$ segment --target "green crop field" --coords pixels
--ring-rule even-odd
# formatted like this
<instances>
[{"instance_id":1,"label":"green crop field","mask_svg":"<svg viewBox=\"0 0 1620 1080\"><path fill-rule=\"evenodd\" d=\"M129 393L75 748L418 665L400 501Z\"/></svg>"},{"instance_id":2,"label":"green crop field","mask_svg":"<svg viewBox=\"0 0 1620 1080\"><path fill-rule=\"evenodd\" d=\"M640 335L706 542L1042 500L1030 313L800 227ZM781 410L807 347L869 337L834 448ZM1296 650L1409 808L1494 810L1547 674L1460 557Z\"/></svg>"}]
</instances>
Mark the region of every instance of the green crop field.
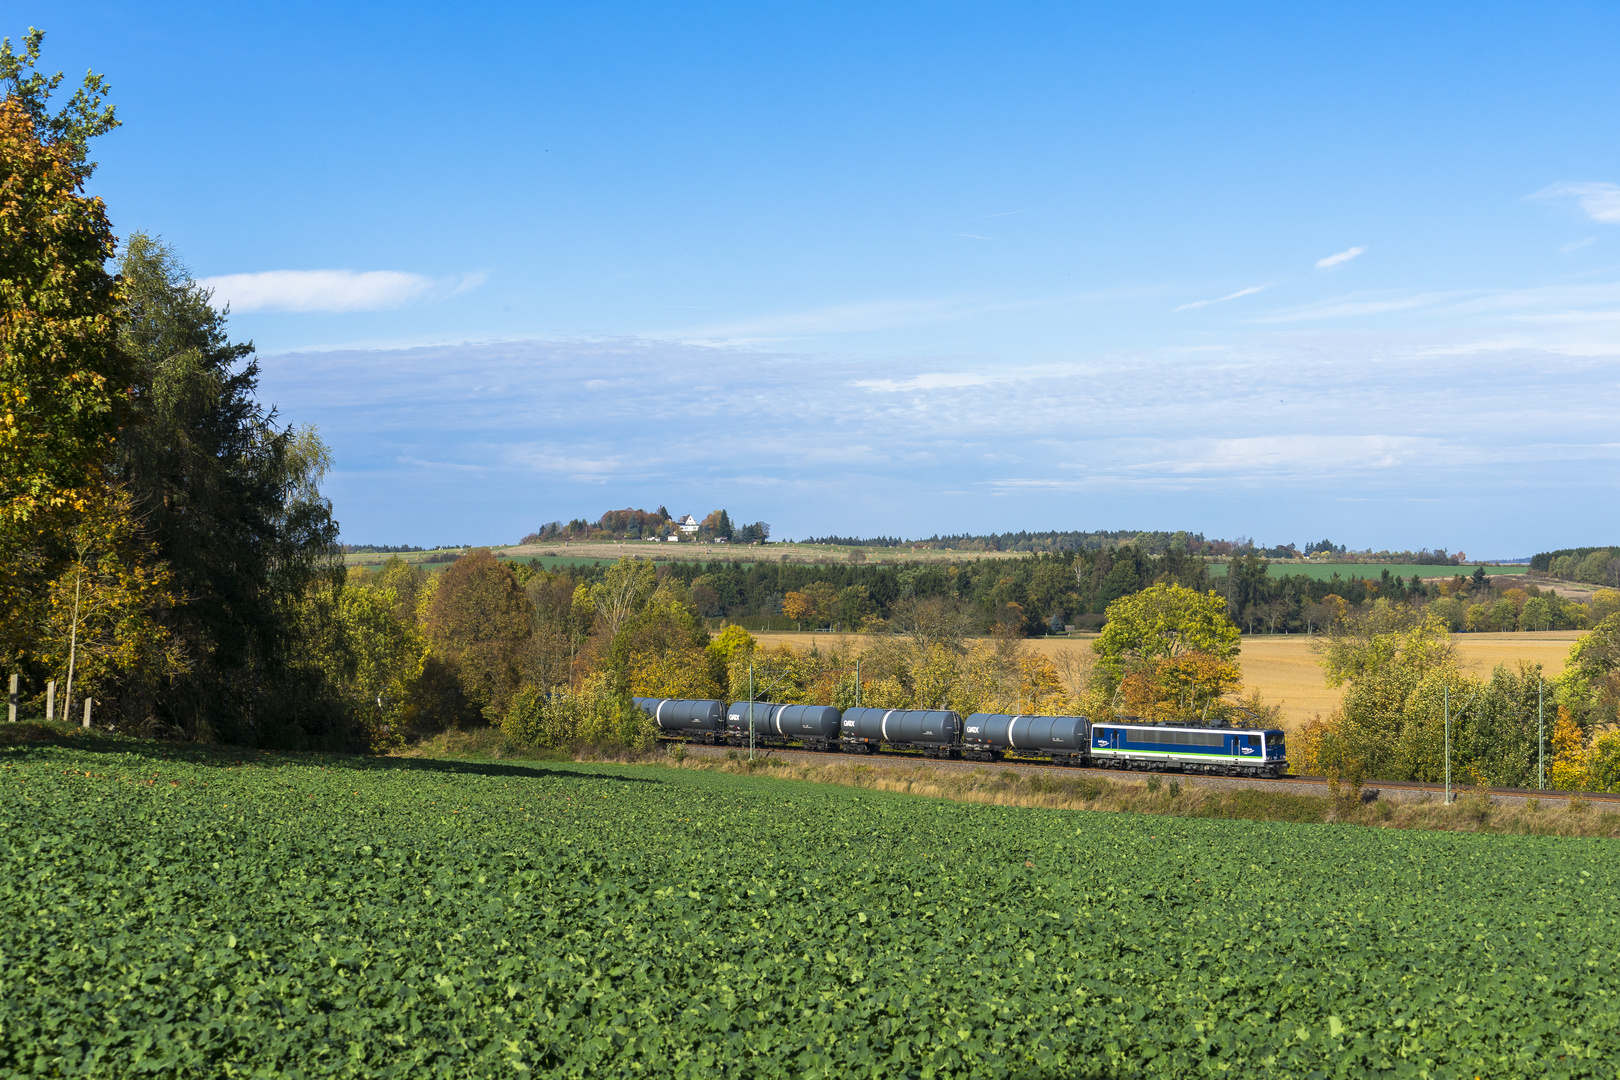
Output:
<instances>
[{"instance_id":1,"label":"green crop field","mask_svg":"<svg viewBox=\"0 0 1620 1080\"><path fill-rule=\"evenodd\" d=\"M1458 574L1471 575L1477 566L1483 566L1489 576L1525 574L1529 567L1521 565L1467 564L1458 566L1436 565L1293 562L1272 562L1267 570L1272 577L1302 575L1321 580L1329 580L1335 573L1346 579L1353 577L1378 579L1384 570L1409 581L1414 574L1423 579L1452 577ZM1210 563L1210 573L1221 578L1226 574L1226 562Z\"/></svg>"},{"instance_id":2,"label":"green crop field","mask_svg":"<svg viewBox=\"0 0 1620 1080\"><path fill-rule=\"evenodd\" d=\"M1613 842L1217 821L973 805L672 768L278 756L109 741L0 749L0 1073L8 1076L773 1077L1612 1077L1620 1052L1620 865Z\"/></svg>"}]
</instances>

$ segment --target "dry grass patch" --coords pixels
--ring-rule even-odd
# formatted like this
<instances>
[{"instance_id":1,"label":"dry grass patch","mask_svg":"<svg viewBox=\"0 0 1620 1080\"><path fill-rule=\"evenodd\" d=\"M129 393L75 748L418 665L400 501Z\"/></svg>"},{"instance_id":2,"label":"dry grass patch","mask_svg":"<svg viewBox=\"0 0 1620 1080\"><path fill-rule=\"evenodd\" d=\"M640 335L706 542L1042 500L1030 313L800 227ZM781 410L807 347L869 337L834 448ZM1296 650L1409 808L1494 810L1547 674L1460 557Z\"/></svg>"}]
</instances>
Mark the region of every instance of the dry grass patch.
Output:
<instances>
[{"instance_id":1,"label":"dry grass patch","mask_svg":"<svg viewBox=\"0 0 1620 1080\"><path fill-rule=\"evenodd\" d=\"M20 721L0 723L0 745L13 745L34 742L49 742L64 743L90 731L78 726L60 722Z\"/></svg>"}]
</instances>

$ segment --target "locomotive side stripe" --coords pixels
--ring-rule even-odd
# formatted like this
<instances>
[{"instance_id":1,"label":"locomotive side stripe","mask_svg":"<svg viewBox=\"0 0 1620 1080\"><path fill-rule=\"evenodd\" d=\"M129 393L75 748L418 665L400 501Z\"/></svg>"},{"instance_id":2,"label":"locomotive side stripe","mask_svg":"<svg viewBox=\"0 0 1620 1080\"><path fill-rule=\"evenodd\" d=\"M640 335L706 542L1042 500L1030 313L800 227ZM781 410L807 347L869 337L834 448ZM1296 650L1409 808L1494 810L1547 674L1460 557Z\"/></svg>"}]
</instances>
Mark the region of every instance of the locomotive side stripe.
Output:
<instances>
[{"instance_id":1,"label":"locomotive side stripe","mask_svg":"<svg viewBox=\"0 0 1620 1080\"><path fill-rule=\"evenodd\" d=\"M1225 762L1271 764L1281 763L1286 764L1286 758L1263 758L1259 757L1239 758L1222 751L1204 754L1193 751L1155 751L1128 749L1106 749L1094 746L1092 756L1099 758L1127 758L1131 757L1150 758L1158 757L1182 759L1193 762L1214 760Z\"/></svg>"}]
</instances>

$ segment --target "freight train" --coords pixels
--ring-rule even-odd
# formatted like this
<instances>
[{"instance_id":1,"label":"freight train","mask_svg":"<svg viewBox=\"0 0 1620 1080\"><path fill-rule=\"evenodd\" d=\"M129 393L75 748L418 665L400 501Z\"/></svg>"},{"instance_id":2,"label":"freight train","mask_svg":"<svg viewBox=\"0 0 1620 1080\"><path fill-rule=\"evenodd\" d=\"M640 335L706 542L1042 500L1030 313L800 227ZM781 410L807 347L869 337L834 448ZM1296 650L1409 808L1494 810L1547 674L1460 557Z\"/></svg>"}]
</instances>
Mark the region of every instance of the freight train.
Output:
<instances>
[{"instance_id":1,"label":"freight train","mask_svg":"<svg viewBox=\"0 0 1620 1080\"><path fill-rule=\"evenodd\" d=\"M712 745L796 747L813 750L875 754L887 749L917 751L930 758L992 761L1019 758L1045 759L1060 765L1129 769L1174 770L1212 774L1275 777L1287 772L1286 737L1280 729L1159 724L1133 719L1092 723L1087 717L976 713L965 717L949 710L891 710L739 701L637 698L633 702L653 719L664 738Z\"/></svg>"}]
</instances>

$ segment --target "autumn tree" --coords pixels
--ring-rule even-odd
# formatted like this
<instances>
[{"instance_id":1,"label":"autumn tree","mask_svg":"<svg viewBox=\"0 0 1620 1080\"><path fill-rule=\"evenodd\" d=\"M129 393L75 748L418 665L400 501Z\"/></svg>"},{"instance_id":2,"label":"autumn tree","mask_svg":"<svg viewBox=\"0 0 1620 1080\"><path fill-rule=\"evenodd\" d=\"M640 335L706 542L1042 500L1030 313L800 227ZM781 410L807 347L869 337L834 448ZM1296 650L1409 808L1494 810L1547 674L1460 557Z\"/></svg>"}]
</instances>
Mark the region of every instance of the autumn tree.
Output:
<instances>
[{"instance_id":1,"label":"autumn tree","mask_svg":"<svg viewBox=\"0 0 1620 1080\"><path fill-rule=\"evenodd\" d=\"M1421 613L1381 598L1367 611L1350 617L1315 642L1329 685L1344 687L1340 709L1313 728L1317 763L1331 773L1377 779L1437 781L1446 770L1446 728L1449 717L1452 774L1498 785L1523 785L1534 777L1537 739L1537 694L1542 674L1534 664L1514 672L1499 666L1486 681L1460 670L1447 625L1432 609Z\"/></svg>"},{"instance_id":2,"label":"autumn tree","mask_svg":"<svg viewBox=\"0 0 1620 1080\"><path fill-rule=\"evenodd\" d=\"M963 641L973 628L975 621L972 611L956 597L943 596L911 597L902 598L892 606L892 621L898 631L909 637L919 651L938 645L950 652L960 652L963 648Z\"/></svg>"},{"instance_id":3,"label":"autumn tree","mask_svg":"<svg viewBox=\"0 0 1620 1080\"><path fill-rule=\"evenodd\" d=\"M1212 592L1202 594L1178 585L1158 584L1116 601L1107 609L1104 631L1092 645L1101 665L1122 674L1129 663L1176 657L1193 650L1222 659L1234 658L1241 649L1237 628L1226 615L1223 600Z\"/></svg>"},{"instance_id":4,"label":"autumn tree","mask_svg":"<svg viewBox=\"0 0 1620 1080\"><path fill-rule=\"evenodd\" d=\"M1550 739L1550 760L1548 768L1548 781L1553 788L1564 790L1585 790L1589 785L1588 755L1582 731L1567 708L1560 707L1557 713Z\"/></svg>"},{"instance_id":5,"label":"autumn tree","mask_svg":"<svg viewBox=\"0 0 1620 1080\"><path fill-rule=\"evenodd\" d=\"M6 611L0 646L10 664L29 663L50 585L72 561L66 536L74 518L100 499L103 510L119 500L101 497L100 467L129 408L129 369L116 340L117 284L106 267L114 252L114 238L101 200L83 195L83 185L93 167L87 160L87 141L117 124L99 76L90 76L62 111L51 113L48 100L62 79L35 70L43 34L30 29L20 56L6 39L0 46L0 293L0 607Z\"/></svg>"},{"instance_id":6,"label":"autumn tree","mask_svg":"<svg viewBox=\"0 0 1620 1080\"><path fill-rule=\"evenodd\" d=\"M602 582L590 587L590 601L597 618L599 632L606 641L611 641L630 618L646 605L656 588L656 573L651 563L626 557L609 567Z\"/></svg>"},{"instance_id":7,"label":"autumn tree","mask_svg":"<svg viewBox=\"0 0 1620 1080\"><path fill-rule=\"evenodd\" d=\"M325 677L325 688L346 724L345 748L377 751L400 747L410 730L419 726L422 701L419 684L429 649L413 623L399 618L399 599L394 587L375 584L321 591L309 600L319 608L319 617L305 620L305 646Z\"/></svg>"},{"instance_id":8,"label":"autumn tree","mask_svg":"<svg viewBox=\"0 0 1620 1080\"><path fill-rule=\"evenodd\" d=\"M1207 719L1213 704L1240 686L1240 675L1236 660L1240 646L1239 633L1226 614L1226 602L1213 592L1201 593L1176 584L1162 583L1117 600L1109 606L1104 631L1093 644L1100 689L1113 707L1122 703L1134 714L1184 721Z\"/></svg>"},{"instance_id":9,"label":"autumn tree","mask_svg":"<svg viewBox=\"0 0 1620 1080\"><path fill-rule=\"evenodd\" d=\"M700 579L694 583L691 589L691 594L694 607L701 616L712 617L722 614L723 606L719 592L709 583Z\"/></svg>"},{"instance_id":10,"label":"autumn tree","mask_svg":"<svg viewBox=\"0 0 1620 1080\"><path fill-rule=\"evenodd\" d=\"M1228 720L1230 711L1222 702L1223 696L1241 690L1241 674L1237 663L1197 649L1193 649L1171 656L1158 658L1129 668L1121 682L1119 695L1126 713L1157 721L1186 723L1208 721L1212 715Z\"/></svg>"},{"instance_id":11,"label":"autumn tree","mask_svg":"<svg viewBox=\"0 0 1620 1080\"><path fill-rule=\"evenodd\" d=\"M1568 708L1578 724L1587 729L1620 723L1620 612L1601 620L1571 648L1566 669L1558 690L1560 701Z\"/></svg>"},{"instance_id":12,"label":"autumn tree","mask_svg":"<svg viewBox=\"0 0 1620 1080\"><path fill-rule=\"evenodd\" d=\"M752 655L757 648L757 641L747 630L740 626L734 624L726 627L713 637L707 647L707 651L724 667L728 669L739 660L745 660Z\"/></svg>"},{"instance_id":13,"label":"autumn tree","mask_svg":"<svg viewBox=\"0 0 1620 1080\"><path fill-rule=\"evenodd\" d=\"M530 633L530 601L511 572L486 549L478 549L451 564L443 573L432 595L423 623L424 634L436 654L455 667L461 687L489 721L498 721L522 681L524 646Z\"/></svg>"},{"instance_id":14,"label":"autumn tree","mask_svg":"<svg viewBox=\"0 0 1620 1080\"><path fill-rule=\"evenodd\" d=\"M0 116L0 393L0 598L15 615L11 645L43 624L47 652L53 632L28 607L74 589L119 630L100 641L103 657L147 657L132 667L121 660L102 671L103 688L115 698L103 716L188 736L288 743L342 741L342 708L334 712L319 660L304 645L312 587L336 585L335 524L318 484L331 459L312 430L279 429L253 399L252 347L229 344L223 322L168 249L137 234L125 248L117 282L105 270L114 245L102 205L82 195L90 138L116 125L102 82L92 75L58 114L45 106L62 79L34 71L42 35L31 30L22 55L0 45L0 78L7 90Z\"/></svg>"},{"instance_id":15,"label":"autumn tree","mask_svg":"<svg viewBox=\"0 0 1620 1080\"><path fill-rule=\"evenodd\" d=\"M731 539L733 532L733 525L726 510L720 509L708 514L699 525L703 535L709 537Z\"/></svg>"},{"instance_id":16,"label":"autumn tree","mask_svg":"<svg viewBox=\"0 0 1620 1080\"><path fill-rule=\"evenodd\" d=\"M65 677L62 715L67 717L73 701L94 697L107 706L106 696L137 683L150 695L164 680L187 675L190 664L167 624L177 602L169 569L157 559L151 543L138 535L135 515L126 492L104 487L87 492L85 505L65 520L66 534L60 537L72 555L48 588L42 621L32 646L32 657L47 670Z\"/></svg>"},{"instance_id":17,"label":"autumn tree","mask_svg":"<svg viewBox=\"0 0 1620 1080\"><path fill-rule=\"evenodd\" d=\"M1073 708L1056 667L1050 658L1032 651L1020 640L1006 636L976 643L963 655L956 657L948 694L949 706L960 713L985 712L1063 714ZM926 664L913 677L941 679L945 670L929 671Z\"/></svg>"},{"instance_id":18,"label":"autumn tree","mask_svg":"<svg viewBox=\"0 0 1620 1080\"><path fill-rule=\"evenodd\" d=\"M806 620L815 617L815 599L805 592L793 590L786 593L782 600L782 614L800 624Z\"/></svg>"},{"instance_id":19,"label":"autumn tree","mask_svg":"<svg viewBox=\"0 0 1620 1080\"><path fill-rule=\"evenodd\" d=\"M801 592L808 597L812 606L812 617L819 623L828 623L834 618L839 601L839 592L830 582L819 580L808 584Z\"/></svg>"},{"instance_id":20,"label":"autumn tree","mask_svg":"<svg viewBox=\"0 0 1620 1080\"><path fill-rule=\"evenodd\" d=\"M838 591L834 617L846 630L855 630L860 628L864 620L876 613L877 607L871 598L869 588L864 585L852 585Z\"/></svg>"},{"instance_id":21,"label":"autumn tree","mask_svg":"<svg viewBox=\"0 0 1620 1080\"><path fill-rule=\"evenodd\" d=\"M594 609L585 610L575 604L576 594L584 587L565 574L540 571L524 586L531 605L531 633L525 656L525 683L547 689L571 684L575 678L575 664L592 628Z\"/></svg>"},{"instance_id":22,"label":"autumn tree","mask_svg":"<svg viewBox=\"0 0 1620 1080\"><path fill-rule=\"evenodd\" d=\"M427 572L424 567L409 563L397 555L392 555L377 571L374 584L379 588L392 590L395 598L395 616L403 623L415 627L418 600L427 579Z\"/></svg>"}]
</instances>

